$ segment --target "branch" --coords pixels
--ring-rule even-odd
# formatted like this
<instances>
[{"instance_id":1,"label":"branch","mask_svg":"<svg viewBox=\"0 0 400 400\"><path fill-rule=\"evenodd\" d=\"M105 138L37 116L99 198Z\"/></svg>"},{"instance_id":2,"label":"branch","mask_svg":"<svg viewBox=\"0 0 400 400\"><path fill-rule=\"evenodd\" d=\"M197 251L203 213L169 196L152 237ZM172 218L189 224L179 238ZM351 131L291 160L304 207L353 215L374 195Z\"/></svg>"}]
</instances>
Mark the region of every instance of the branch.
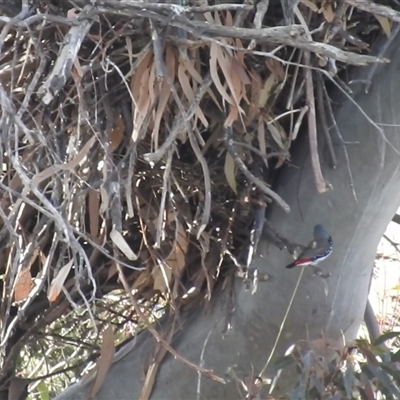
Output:
<instances>
[{"instance_id":1,"label":"branch","mask_svg":"<svg viewBox=\"0 0 400 400\"><path fill-rule=\"evenodd\" d=\"M265 43L291 46L302 50L306 50L352 65L365 65L375 62L388 62L390 60L366 55L362 55L344 51L340 49L325 43L316 42L309 40L304 37L304 28L300 25L282 26L257 29L217 25L210 24L206 22L190 20L186 17L180 14L172 17L156 13L142 8L125 0L117 3L108 1L103 1L96 11L99 14L123 15L131 18L140 17L152 19L179 28L188 32L196 37L215 36L232 38L236 38L244 40L256 40L260 43L267 42Z\"/></svg>"},{"instance_id":2,"label":"branch","mask_svg":"<svg viewBox=\"0 0 400 400\"><path fill-rule=\"evenodd\" d=\"M46 80L38 90L39 97L41 97L44 104L48 105L58 93L63 88L70 76L73 65L83 41L85 38L94 20L85 20L81 21L80 25L71 27L67 35L65 36L63 45L59 56L56 61L53 69ZM87 10L83 10L82 14L89 10L88 7Z\"/></svg>"}]
</instances>

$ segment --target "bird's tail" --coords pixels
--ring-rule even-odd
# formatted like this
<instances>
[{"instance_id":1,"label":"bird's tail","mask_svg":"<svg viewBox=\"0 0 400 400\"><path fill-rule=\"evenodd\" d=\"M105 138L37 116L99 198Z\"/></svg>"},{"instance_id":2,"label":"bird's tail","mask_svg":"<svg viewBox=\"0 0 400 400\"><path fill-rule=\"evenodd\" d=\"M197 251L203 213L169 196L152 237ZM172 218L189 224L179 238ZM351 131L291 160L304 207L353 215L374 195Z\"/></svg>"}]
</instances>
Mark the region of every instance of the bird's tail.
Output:
<instances>
[{"instance_id":1,"label":"bird's tail","mask_svg":"<svg viewBox=\"0 0 400 400\"><path fill-rule=\"evenodd\" d=\"M292 263L286 266L286 268L290 269L295 267L296 265L295 261L294 263L293 261Z\"/></svg>"}]
</instances>

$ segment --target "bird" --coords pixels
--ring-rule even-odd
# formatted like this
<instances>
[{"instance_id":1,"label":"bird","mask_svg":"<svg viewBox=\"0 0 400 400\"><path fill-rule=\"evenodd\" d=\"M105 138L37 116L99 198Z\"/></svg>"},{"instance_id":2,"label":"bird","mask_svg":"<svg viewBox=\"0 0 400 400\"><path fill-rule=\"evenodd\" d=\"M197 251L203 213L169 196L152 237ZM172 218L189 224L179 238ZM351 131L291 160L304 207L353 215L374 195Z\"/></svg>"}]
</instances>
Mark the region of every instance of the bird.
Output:
<instances>
[{"instance_id":1,"label":"bird","mask_svg":"<svg viewBox=\"0 0 400 400\"><path fill-rule=\"evenodd\" d=\"M317 224L314 228L313 239L304 249L300 254L293 262L286 266L286 268L293 268L297 266L306 266L308 265L315 266L321 261L329 257L332 252L333 244L332 238L321 224Z\"/></svg>"}]
</instances>

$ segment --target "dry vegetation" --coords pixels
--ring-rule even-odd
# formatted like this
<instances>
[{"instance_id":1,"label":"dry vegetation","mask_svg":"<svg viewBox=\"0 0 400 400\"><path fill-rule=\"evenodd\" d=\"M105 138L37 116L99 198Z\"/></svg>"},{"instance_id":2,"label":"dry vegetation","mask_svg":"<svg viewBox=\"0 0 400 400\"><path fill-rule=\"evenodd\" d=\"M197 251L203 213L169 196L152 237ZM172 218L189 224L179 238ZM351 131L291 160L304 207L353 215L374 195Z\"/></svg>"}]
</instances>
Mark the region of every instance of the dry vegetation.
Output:
<instances>
[{"instance_id":1,"label":"dry vegetation","mask_svg":"<svg viewBox=\"0 0 400 400\"><path fill-rule=\"evenodd\" d=\"M371 46L379 35L391 35L400 14L387 6L365 1L301 0L286 8L278 1L245 1L241 4L220 4L209 1L186 1L184 5L123 0L86 2L24 1L12 18L2 11L0 41L1 160L0 203L1 345L3 352L0 387L17 387L16 373L34 379L64 373L63 383L53 381L52 393L82 373L89 354L92 362L102 350L98 349L98 335L109 323L115 328L106 334L121 341L155 318L154 307L167 307L173 313L192 299L208 301L217 281L228 287L234 274L250 279L248 268L263 229L265 208L273 201L288 212L289 208L268 183L276 169L290 162L290 149L302 126L307 125L317 189L321 192L329 189L318 166L316 122L329 143L329 129L334 122L328 95L329 86L349 89L337 76L349 66L388 61L369 55ZM329 155L332 168L337 164L332 147ZM59 358L70 359L60 366Z\"/></svg>"}]
</instances>

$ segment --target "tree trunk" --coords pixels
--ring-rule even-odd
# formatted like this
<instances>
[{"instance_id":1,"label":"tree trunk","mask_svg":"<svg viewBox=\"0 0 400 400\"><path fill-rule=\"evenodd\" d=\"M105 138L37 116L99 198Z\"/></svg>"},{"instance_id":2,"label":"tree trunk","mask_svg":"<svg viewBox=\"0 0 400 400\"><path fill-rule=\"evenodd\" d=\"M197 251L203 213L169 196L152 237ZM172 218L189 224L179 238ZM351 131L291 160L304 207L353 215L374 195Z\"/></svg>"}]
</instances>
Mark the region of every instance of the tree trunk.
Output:
<instances>
[{"instance_id":1,"label":"tree trunk","mask_svg":"<svg viewBox=\"0 0 400 400\"><path fill-rule=\"evenodd\" d=\"M328 158L321 132L318 137L323 174L326 180L332 184L333 190L321 195L316 192L307 139L305 134L294 147L292 163L281 174L277 189L279 193L291 206L291 214L286 214L274 205L268 208L270 221L279 232L296 243L306 243L311 239L313 226L321 222L333 237L334 247L332 255L319 266L330 271L331 275L327 280L314 276L311 268L305 270L287 319L275 355L282 355L289 345L300 340L312 340L322 335L337 341L354 339L363 317L377 244L400 203L400 129L396 126L383 126L385 138L349 99L339 96L340 106L335 113L339 128L346 145L349 157L349 167L346 162L343 146L337 135L332 135L339 164L334 171L324 161ZM288 253L275 248L261 240L254 263L261 273L273 275L273 280L259 284L257 292L253 296L239 279L236 283L235 311L232 318L232 329L224 335L226 311L226 293L219 293L213 298L211 310L194 312L181 332L175 336L172 344L179 354L196 364L203 362L204 367L227 379L228 383L223 385L196 373L171 356L166 357L160 368L151 399L232 399L240 397L241 386L235 378L256 377L264 366L276 338L300 273L300 269L288 270L283 267L291 260ZM400 37L396 38L386 54L393 62L377 69L369 94L365 94L363 84L354 84L354 99L371 119L379 124L400 125L400 80L397 75L400 68ZM101 400L138 398L143 385L143 371L151 360L155 342L146 332L137 338L135 349L113 365L96 399ZM58 400L85 399L90 382L73 386L59 396ZM368 69L356 71L357 79L364 79ZM350 168L357 200L353 196L349 175Z\"/></svg>"}]
</instances>

